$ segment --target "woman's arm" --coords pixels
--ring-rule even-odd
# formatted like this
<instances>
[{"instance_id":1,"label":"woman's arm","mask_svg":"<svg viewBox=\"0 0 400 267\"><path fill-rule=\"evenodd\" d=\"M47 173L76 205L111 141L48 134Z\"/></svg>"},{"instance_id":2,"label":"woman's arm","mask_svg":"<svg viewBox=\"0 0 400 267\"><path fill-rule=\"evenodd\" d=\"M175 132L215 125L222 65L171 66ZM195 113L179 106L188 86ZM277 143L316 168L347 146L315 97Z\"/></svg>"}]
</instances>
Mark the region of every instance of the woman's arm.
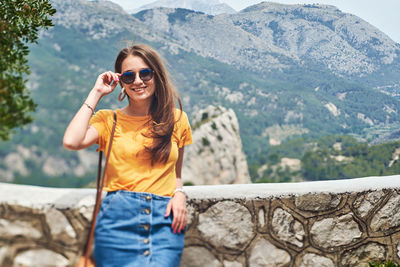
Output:
<instances>
[{"instance_id":1,"label":"woman's arm","mask_svg":"<svg viewBox=\"0 0 400 267\"><path fill-rule=\"evenodd\" d=\"M179 149L178 158L176 164L176 169L175 167L176 173L176 188L182 189L183 188L182 177L181 173L182 173L183 158L184 154L184 147L180 148Z\"/></svg>"},{"instance_id":2,"label":"woman's arm","mask_svg":"<svg viewBox=\"0 0 400 267\"><path fill-rule=\"evenodd\" d=\"M168 204L167 207L165 216L168 217L172 209L173 215L173 221L171 226L175 234L177 232L179 233L185 228L187 220L186 197L184 193L180 191L176 191L173 197ZM184 151L184 147L179 149L178 159L176 163L176 189L182 189L183 184L182 183L181 174L183 161Z\"/></svg>"},{"instance_id":3,"label":"woman's arm","mask_svg":"<svg viewBox=\"0 0 400 267\"><path fill-rule=\"evenodd\" d=\"M90 146L97 142L99 135L97 131L94 127L89 127L89 122L100 99L113 91L118 83L120 75L109 71L99 75L94 86L84 103L72 119L65 132L63 140L63 145L66 149L73 150L79 150ZM110 84L114 81L114 84Z\"/></svg>"}]
</instances>

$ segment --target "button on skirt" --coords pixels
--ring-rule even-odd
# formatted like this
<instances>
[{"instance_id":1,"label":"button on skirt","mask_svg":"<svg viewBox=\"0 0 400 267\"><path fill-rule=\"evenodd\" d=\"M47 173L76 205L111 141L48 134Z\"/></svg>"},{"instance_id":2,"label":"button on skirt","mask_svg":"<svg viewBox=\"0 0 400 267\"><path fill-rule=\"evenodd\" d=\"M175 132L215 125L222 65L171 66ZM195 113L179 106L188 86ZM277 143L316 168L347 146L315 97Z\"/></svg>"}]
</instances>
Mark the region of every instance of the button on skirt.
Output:
<instances>
[{"instance_id":1,"label":"button on skirt","mask_svg":"<svg viewBox=\"0 0 400 267\"><path fill-rule=\"evenodd\" d=\"M109 192L103 201L97 218L94 245L95 243L94 255L97 267L112 267L157 266L176 267L180 265L180 260L184 244L184 234L174 234L171 227L172 221L172 214L168 217L164 216L167 205L171 198L147 193L125 191L121 190L119 191Z\"/></svg>"}]
</instances>

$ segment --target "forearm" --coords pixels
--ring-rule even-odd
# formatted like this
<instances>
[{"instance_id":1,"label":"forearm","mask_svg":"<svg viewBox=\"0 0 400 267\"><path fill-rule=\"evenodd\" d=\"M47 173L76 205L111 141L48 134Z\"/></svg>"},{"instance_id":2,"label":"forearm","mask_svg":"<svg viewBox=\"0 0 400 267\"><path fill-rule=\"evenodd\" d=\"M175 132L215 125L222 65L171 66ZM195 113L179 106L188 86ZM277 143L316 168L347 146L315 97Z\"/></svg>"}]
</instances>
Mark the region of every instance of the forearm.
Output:
<instances>
[{"instance_id":1,"label":"forearm","mask_svg":"<svg viewBox=\"0 0 400 267\"><path fill-rule=\"evenodd\" d=\"M181 188L183 187L182 176L182 169L184 153L184 147L180 148L179 147L178 153L178 157L175 168L176 178L176 188Z\"/></svg>"},{"instance_id":2,"label":"forearm","mask_svg":"<svg viewBox=\"0 0 400 267\"><path fill-rule=\"evenodd\" d=\"M89 94L87 98L82 104L82 105L71 121L66 130L64 135L63 142L64 147L68 149L73 150L81 149L85 144L85 139L89 126L89 122L92 115L98 103L101 98L101 94L96 91L97 90L92 90Z\"/></svg>"}]
</instances>

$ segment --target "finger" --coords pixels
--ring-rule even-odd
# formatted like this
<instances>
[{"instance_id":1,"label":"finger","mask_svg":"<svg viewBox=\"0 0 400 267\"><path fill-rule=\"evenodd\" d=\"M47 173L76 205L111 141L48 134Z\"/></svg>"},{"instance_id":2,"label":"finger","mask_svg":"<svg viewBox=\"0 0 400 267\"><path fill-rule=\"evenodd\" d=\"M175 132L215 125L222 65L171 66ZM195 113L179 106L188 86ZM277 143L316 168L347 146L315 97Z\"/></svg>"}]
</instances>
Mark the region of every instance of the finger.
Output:
<instances>
[{"instance_id":1,"label":"finger","mask_svg":"<svg viewBox=\"0 0 400 267\"><path fill-rule=\"evenodd\" d=\"M110 85L113 79L113 73L110 71L108 71L107 74L108 80L108 82Z\"/></svg>"},{"instance_id":2,"label":"finger","mask_svg":"<svg viewBox=\"0 0 400 267\"><path fill-rule=\"evenodd\" d=\"M116 82L115 80L111 86L111 90L113 91L118 84L117 80Z\"/></svg>"},{"instance_id":3,"label":"finger","mask_svg":"<svg viewBox=\"0 0 400 267\"><path fill-rule=\"evenodd\" d=\"M176 232L180 233L184 226L185 222L186 212L185 214L185 209L176 209L176 211L174 213L174 218L175 222L174 227L174 232ZM176 217L175 215L176 213Z\"/></svg>"},{"instance_id":4,"label":"finger","mask_svg":"<svg viewBox=\"0 0 400 267\"><path fill-rule=\"evenodd\" d=\"M113 79L116 83L117 82L119 81L119 77L118 76L116 73L112 73Z\"/></svg>"},{"instance_id":5,"label":"finger","mask_svg":"<svg viewBox=\"0 0 400 267\"><path fill-rule=\"evenodd\" d=\"M174 210L174 207L172 211L173 215L173 221L171 225L171 229L172 228L174 233L176 233L178 229L180 217L180 214L176 208Z\"/></svg>"},{"instance_id":6,"label":"finger","mask_svg":"<svg viewBox=\"0 0 400 267\"><path fill-rule=\"evenodd\" d=\"M182 215L180 219L180 224L178 228L178 233L181 233L182 229L183 231L186 225L187 219L187 215L186 213L182 213Z\"/></svg>"},{"instance_id":7,"label":"finger","mask_svg":"<svg viewBox=\"0 0 400 267\"><path fill-rule=\"evenodd\" d=\"M104 84L108 84L110 82L110 78L108 73L106 72L102 74L102 79Z\"/></svg>"},{"instance_id":8,"label":"finger","mask_svg":"<svg viewBox=\"0 0 400 267\"><path fill-rule=\"evenodd\" d=\"M180 233L181 232L182 220L182 216L180 216L177 220L175 231L176 233Z\"/></svg>"},{"instance_id":9,"label":"finger","mask_svg":"<svg viewBox=\"0 0 400 267\"><path fill-rule=\"evenodd\" d=\"M179 233L184 230L185 227L187 222L187 216L185 216L187 215L183 216L180 227L178 230L178 234Z\"/></svg>"},{"instance_id":10,"label":"finger","mask_svg":"<svg viewBox=\"0 0 400 267\"><path fill-rule=\"evenodd\" d=\"M172 206L172 202L170 200L167 206L166 211L166 212L164 216L167 217L170 215L171 210Z\"/></svg>"}]
</instances>

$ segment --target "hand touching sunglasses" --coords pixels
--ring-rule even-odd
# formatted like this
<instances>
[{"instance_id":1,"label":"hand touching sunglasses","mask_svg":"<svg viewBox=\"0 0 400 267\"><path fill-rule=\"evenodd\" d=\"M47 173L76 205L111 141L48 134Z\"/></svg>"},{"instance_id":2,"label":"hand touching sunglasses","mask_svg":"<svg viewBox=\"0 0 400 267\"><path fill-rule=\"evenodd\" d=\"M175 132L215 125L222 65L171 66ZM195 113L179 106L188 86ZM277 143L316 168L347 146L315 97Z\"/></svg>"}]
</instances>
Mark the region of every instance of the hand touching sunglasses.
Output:
<instances>
[{"instance_id":1,"label":"hand touching sunglasses","mask_svg":"<svg viewBox=\"0 0 400 267\"><path fill-rule=\"evenodd\" d=\"M144 82L150 81L153 77L154 75L154 71L150 69L144 69L138 72L138 74L140 79ZM126 84L130 84L134 82L136 78L137 73L133 72L125 72L120 77L122 82Z\"/></svg>"}]
</instances>

